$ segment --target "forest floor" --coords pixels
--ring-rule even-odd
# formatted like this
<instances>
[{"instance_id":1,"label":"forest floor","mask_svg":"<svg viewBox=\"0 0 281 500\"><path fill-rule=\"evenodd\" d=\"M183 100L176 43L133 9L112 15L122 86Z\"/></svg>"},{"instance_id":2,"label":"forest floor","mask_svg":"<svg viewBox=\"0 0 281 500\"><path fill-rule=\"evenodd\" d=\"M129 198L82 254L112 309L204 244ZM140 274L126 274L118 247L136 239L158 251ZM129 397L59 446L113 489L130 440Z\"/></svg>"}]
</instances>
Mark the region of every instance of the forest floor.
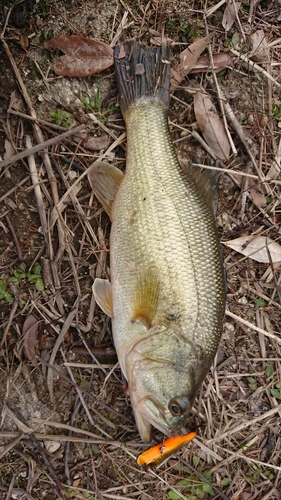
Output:
<instances>
[{"instance_id":1,"label":"forest floor","mask_svg":"<svg viewBox=\"0 0 281 500\"><path fill-rule=\"evenodd\" d=\"M280 206L281 119L280 76L281 54L280 1L232 1L118 0L21 0L14 2L0 0L0 429L0 499L121 499L126 500L195 499L264 500L281 498L281 360L280 311L281 307ZM170 133L183 168L190 160L214 168L225 143L232 144L219 165L222 169L217 224L222 243L228 285L227 308L222 339L214 364L204 382L186 426L186 431L196 431L197 437L188 446L156 468L141 469L135 459L147 446L141 442L123 383L112 340L110 320L96 305L92 292L93 278L107 275L109 263L109 242L110 220L91 191L86 174L92 162L103 158L121 169L125 167L126 133L120 110L112 66L89 76L58 76L53 69L59 53L47 50L39 43L60 35L81 35L113 46L122 40L134 38L147 45L156 45L164 32L170 40L173 52L172 69L179 64L181 52L191 44L210 35L203 52L205 63L192 62L199 72L184 75L172 91L169 119ZM223 124L223 134L212 121L203 143L194 96L202 88L210 96ZM155 429L154 442L161 442L163 436Z\"/></svg>"}]
</instances>

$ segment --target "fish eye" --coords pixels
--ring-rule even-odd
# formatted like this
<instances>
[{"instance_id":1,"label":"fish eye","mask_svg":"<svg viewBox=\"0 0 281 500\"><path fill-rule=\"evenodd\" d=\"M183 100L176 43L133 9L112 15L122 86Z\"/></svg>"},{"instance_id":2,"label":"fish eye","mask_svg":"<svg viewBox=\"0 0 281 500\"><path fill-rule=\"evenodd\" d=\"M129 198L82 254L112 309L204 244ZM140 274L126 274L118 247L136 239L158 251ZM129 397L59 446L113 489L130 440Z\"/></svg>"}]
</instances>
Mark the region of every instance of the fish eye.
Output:
<instances>
[{"instance_id":1,"label":"fish eye","mask_svg":"<svg viewBox=\"0 0 281 500\"><path fill-rule=\"evenodd\" d=\"M190 406L189 402L187 398L173 398L169 403L168 407L170 412L174 417L178 417L183 415L186 413Z\"/></svg>"}]
</instances>

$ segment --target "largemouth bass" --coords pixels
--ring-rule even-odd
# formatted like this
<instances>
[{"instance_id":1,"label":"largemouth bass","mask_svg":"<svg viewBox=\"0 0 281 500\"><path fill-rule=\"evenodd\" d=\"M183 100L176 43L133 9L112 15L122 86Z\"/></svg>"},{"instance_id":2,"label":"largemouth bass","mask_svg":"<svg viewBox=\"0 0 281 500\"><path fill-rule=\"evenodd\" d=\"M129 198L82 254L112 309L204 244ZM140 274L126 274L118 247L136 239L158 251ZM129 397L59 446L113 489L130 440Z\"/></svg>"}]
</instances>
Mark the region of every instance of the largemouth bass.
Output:
<instances>
[{"instance_id":1,"label":"largemouth bass","mask_svg":"<svg viewBox=\"0 0 281 500\"><path fill-rule=\"evenodd\" d=\"M102 162L94 163L89 174L89 180L97 197L111 217L110 254L111 281L96 279L93 288L97 303L111 317L114 342L122 371L128 383L128 390L138 430L143 441L150 442L152 425L168 436L174 435L187 419L198 390L212 363L220 340L225 307L225 284L221 254L215 223L213 182L211 176L191 168L189 176L183 173L175 153L169 133L167 118L170 78L170 48L164 44L159 49L143 48L136 42L128 42L115 47L115 68L120 104L127 130L127 154L125 176L119 169Z\"/></svg>"}]
</instances>

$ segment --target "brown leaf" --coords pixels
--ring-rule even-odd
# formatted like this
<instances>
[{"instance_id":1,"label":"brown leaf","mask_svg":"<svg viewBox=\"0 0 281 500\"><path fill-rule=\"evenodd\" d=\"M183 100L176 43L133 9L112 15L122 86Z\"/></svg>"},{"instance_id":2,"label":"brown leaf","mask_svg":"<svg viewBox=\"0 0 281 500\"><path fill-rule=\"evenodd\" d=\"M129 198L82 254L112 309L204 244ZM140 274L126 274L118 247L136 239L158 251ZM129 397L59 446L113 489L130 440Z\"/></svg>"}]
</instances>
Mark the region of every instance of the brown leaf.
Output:
<instances>
[{"instance_id":1,"label":"brown leaf","mask_svg":"<svg viewBox=\"0 0 281 500\"><path fill-rule=\"evenodd\" d=\"M30 314L26 319L24 323L22 328L22 332L24 336L24 348L26 356L31 362L36 369L41 373L41 370L36 359L36 353L35 342L37 338L38 326L39 323L37 319L34 315Z\"/></svg>"},{"instance_id":2,"label":"brown leaf","mask_svg":"<svg viewBox=\"0 0 281 500\"><path fill-rule=\"evenodd\" d=\"M258 30L251 34L250 39L251 46L252 50L250 55L252 60L256 62L268 62L269 60L270 54L270 50L268 45L268 41L266 37L265 32L262 30Z\"/></svg>"},{"instance_id":3,"label":"brown leaf","mask_svg":"<svg viewBox=\"0 0 281 500\"><path fill-rule=\"evenodd\" d=\"M250 186L248 191L249 193L249 197L258 208L265 208L267 205L266 197L265 196L260 189L259 190L252 179L251 178L249 182L249 186Z\"/></svg>"},{"instance_id":4,"label":"brown leaf","mask_svg":"<svg viewBox=\"0 0 281 500\"><path fill-rule=\"evenodd\" d=\"M19 38L19 42L20 46L23 50L28 50L30 44L29 39L26 35L22 34L21 34Z\"/></svg>"},{"instance_id":5,"label":"brown leaf","mask_svg":"<svg viewBox=\"0 0 281 500\"><path fill-rule=\"evenodd\" d=\"M263 193L261 188L257 185L256 181L250 178L249 177L248 183L248 187L247 189L249 197L258 208L265 208L267 205L266 197ZM233 174L233 175L237 181L241 188L242 188L243 184L243 177L239 175Z\"/></svg>"},{"instance_id":6,"label":"brown leaf","mask_svg":"<svg viewBox=\"0 0 281 500\"><path fill-rule=\"evenodd\" d=\"M222 23L222 25L226 31L229 31L235 21L240 8L241 2L236 2L230 1L232 2L227 3L224 13Z\"/></svg>"},{"instance_id":7,"label":"brown leaf","mask_svg":"<svg viewBox=\"0 0 281 500\"><path fill-rule=\"evenodd\" d=\"M93 137L89 137L83 142L83 146L89 149L97 151L104 149L105 149L109 146L110 142L110 138L107 136L101 136L95 137L91 136Z\"/></svg>"},{"instance_id":8,"label":"brown leaf","mask_svg":"<svg viewBox=\"0 0 281 500\"><path fill-rule=\"evenodd\" d=\"M186 48L180 55L180 63L171 70L171 89L172 91L195 66L200 55L206 48L211 38L211 34L207 36L197 40Z\"/></svg>"},{"instance_id":9,"label":"brown leaf","mask_svg":"<svg viewBox=\"0 0 281 500\"><path fill-rule=\"evenodd\" d=\"M221 71L226 67L231 66L233 62L233 58L228 54L222 52L220 53L213 54L214 71L217 73ZM191 74L202 72L210 71L211 67L209 57L209 55L204 55L200 57L199 56L196 66L190 71L190 75Z\"/></svg>"},{"instance_id":10,"label":"brown leaf","mask_svg":"<svg viewBox=\"0 0 281 500\"><path fill-rule=\"evenodd\" d=\"M206 48L211 39L211 35L206 36L206 37L198 39L186 48L180 55L180 63L183 74L187 75L190 71L196 64L198 59L201 54Z\"/></svg>"},{"instance_id":11,"label":"brown leaf","mask_svg":"<svg viewBox=\"0 0 281 500\"><path fill-rule=\"evenodd\" d=\"M281 246L276 242L269 238L265 236L252 236L243 236L233 240L225 242L223 242L225 245L247 257L249 257L254 260L261 263L268 263L272 260L273 263L277 262L281 262Z\"/></svg>"},{"instance_id":12,"label":"brown leaf","mask_svg":"<svg viewBox=\"0 0 281 500\"><path fill-rule=\"evenodd\" d=\"M230 154L230 145L223 125L220 119L216 109L207 93L197 92L194 98L194 109L197 122L206 142L220 160L224 160L228 158Z\"/></svg>"},{"instance_id":13,"label":"brown leaf","mask_svg":"<svg viewBox=\"0 0 281 500\"><path fill-rule=\"evenodd\" d=\"M58 49L65 53L65 55L61 56L53 67L54 72L58 75L73 77L83 77L92 75L101 71L109 67L113 64L113 49L105 43L92 39L76 35L69 36L61 35L42 42L43 47L49 50Z\"/></svg>"}]
</instances>

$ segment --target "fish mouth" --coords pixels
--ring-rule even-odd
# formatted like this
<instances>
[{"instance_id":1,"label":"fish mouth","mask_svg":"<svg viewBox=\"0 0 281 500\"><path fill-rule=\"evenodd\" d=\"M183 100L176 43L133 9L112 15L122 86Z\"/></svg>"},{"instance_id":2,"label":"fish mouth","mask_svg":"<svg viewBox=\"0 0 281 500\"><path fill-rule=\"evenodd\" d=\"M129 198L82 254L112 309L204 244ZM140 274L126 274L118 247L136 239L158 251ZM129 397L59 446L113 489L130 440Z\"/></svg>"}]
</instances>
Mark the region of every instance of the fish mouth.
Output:
<instances>
[{"instance_id":1,"label":"fish mouth","mask_svg":"<svg viewBox=\"0 0 281 500\"><path fill-rule=\"evenodd\" d=\"M152 424L147 419L144 415L137 410L134 410L134 415L136 424L141 438L144 443L150 443L152 439Z\"/></svg>"},{"instance_id":2,"label":"fish mouth","mask_svg":"<svg viewBox=\"0 0 281 500\"><path fill-rule=\"evenodd\" d=\"M160 420L153 418L153 416L147 412L143 411L143 407L140 403L133 407L134 415L137 427L141 438L144 443L149 443L152 439L152 430L153 426L165 435L169 437L175 434L176 430L171 429L162 419Z\"/></svg>"}]
</instances>

